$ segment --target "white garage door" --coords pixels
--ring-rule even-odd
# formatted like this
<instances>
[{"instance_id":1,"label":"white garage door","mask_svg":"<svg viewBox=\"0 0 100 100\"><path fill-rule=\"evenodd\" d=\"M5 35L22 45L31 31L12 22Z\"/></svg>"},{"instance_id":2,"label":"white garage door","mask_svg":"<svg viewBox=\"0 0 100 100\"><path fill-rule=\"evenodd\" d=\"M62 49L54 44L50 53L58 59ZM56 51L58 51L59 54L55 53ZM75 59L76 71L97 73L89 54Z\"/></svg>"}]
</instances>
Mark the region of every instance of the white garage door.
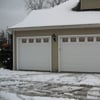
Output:
<instances>
[{"instance_id":1,"label":"white garage door","mask_svg":"<svg viewBox=\"0 0 100 100\"><path fill-rule=\"evenodd\" d=\"M59 36L58 42L59 46L58 50L59 54L59 71L68 71L89 72L100 72L100 35L73 35L67 36L69 35L62 35L64 36Z\"/></svg>"},{"instance_id":2,"label":"white garage door","mask_svg":"<svg viewBox=\"0 0 100 100\"><path fill-rule=\"evenodd\" d=\"M39 70L50 71L51 69L51 37L49 36L35 36L33 37L17 37L17 69L32 70Z\"/></svg>"}]
</instances>

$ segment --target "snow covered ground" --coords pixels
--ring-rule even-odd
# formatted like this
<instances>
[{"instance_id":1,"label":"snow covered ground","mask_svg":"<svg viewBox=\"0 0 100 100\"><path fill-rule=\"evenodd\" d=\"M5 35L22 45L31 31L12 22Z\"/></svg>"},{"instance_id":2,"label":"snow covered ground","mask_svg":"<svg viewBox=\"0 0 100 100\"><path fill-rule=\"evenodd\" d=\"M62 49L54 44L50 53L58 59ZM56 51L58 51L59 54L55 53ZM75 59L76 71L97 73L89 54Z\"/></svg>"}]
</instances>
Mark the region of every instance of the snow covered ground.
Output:
<instances>
[{"instance_id":1,"label":"snow covered ground","mask_svg":"<svg viewBox=\"0 0 100 100\"><path fill-rule=\"evenodd\" d=\"M57 73L43 72L25 71L12 71L4 69L0 69L0 100L100 100L100 74L95 74L77 73Z\"/></svg>"}]
</instances>

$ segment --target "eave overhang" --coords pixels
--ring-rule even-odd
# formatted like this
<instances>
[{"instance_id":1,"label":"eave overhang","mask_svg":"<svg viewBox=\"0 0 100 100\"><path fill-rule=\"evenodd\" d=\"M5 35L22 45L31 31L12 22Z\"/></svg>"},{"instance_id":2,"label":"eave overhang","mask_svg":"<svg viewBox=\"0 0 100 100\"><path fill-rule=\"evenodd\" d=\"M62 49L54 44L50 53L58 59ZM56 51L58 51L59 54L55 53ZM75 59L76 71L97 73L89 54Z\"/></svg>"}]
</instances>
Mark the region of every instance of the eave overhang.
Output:
<instances>
[{"instance_id":1,"label":"eave overhang","mask_svg":"<svg viewBox=\"0 0 100 100\"><path fill-rule=\"evenodd\" d=\"M79 24L77 25L62 25L48 26L43 26L29 27L24 27L12 28L8 28L9 31L25 31L38 30L46 30L59 29L64 29L77 28L100 28L100 24Z\"/></svg>"}]
</instances>

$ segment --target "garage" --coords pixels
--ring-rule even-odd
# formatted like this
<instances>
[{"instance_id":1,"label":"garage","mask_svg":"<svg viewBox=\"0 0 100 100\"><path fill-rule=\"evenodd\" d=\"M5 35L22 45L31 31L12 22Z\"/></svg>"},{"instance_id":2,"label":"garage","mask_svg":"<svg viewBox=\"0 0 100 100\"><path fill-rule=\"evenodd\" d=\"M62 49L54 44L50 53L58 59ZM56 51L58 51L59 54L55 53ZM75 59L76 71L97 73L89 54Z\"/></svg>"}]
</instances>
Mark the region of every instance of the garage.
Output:
<instances>
[{"instance_id":1,"label":"garage","mask_svg":"<svg viewBox=\"0 0 100 100\"><path fill-rule=\"evenodd\" d=\"M97 35L60 35L58 38L58 48L59 64L59 71L68 71L85 72L100 72L100 35L96 34Z\"/></svg>"},{"instance_id":2,"label":"garage","mask_svg":"<svg viewBox=\"0 0 100 100\"><path fill-rule=\"evenodd\" d=\"M17 55L17 69L20 70L37 70L41 71L39 70L46 71L51 71L51 37L49 36L29 36L31 37L25 36L27 37L17 37L17 53L16 51Z\"/></svg>"}]
</instances>

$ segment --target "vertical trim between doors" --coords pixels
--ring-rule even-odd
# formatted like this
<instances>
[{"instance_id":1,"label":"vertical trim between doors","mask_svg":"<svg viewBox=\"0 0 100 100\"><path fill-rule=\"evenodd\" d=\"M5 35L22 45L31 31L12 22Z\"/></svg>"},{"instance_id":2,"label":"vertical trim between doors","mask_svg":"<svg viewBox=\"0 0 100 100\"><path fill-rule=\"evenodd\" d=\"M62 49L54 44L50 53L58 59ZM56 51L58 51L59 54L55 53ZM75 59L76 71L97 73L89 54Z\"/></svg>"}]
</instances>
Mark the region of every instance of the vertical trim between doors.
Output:
<instances>
[{"instance_id":1,"label":"vertical trim between doors","mask_svg":"<svg viewBox=\"0 0 100 100\"><path fill-rule=\"evenodd\" d=\"M61 55L61 36L58 36L58 72L62 71L61 70L61 57L60 59Z\"/></svg>"}]
</instances>

